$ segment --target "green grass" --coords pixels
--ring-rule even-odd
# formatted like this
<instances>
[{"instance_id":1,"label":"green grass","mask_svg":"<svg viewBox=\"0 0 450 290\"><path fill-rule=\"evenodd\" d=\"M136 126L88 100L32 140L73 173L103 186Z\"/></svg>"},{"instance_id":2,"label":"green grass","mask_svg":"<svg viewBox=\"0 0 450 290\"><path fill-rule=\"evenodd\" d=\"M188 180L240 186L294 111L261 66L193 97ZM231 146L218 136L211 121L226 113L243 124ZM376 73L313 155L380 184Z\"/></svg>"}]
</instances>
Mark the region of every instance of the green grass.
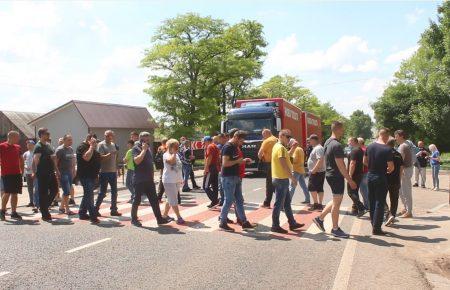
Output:
<instances>
[{"instance_id":1,"label":"green grass","mask_svg":"<svg viewBox=\"0 0 450 290\"><path fill-rule=\"evenodd\" d=\"M441 161L444 163L441 165L441 169L448 170L450 170L450 152L445 152L447 153L442 153L441 156Z\"/></svg>"}]
</instances>

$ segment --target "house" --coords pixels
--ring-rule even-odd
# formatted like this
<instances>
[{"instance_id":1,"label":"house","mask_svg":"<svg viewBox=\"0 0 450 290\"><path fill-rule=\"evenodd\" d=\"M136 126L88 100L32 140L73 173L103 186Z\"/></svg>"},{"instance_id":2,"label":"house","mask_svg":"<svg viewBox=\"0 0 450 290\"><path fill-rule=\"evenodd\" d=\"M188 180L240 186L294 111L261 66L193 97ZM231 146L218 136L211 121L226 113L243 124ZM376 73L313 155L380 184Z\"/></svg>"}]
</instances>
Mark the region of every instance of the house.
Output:
<instances>
[{"instance_id":1,"label":"house","mask_svg":"<svg viewBox=\"0 0 450 290\"><path fill-rule=\"evenodd\" d=\"M4 142L7 138L7 133L12 130L19 132L20 136L20 143L22 150L26 151L26 140L30 139L34 139L35 136L34 131L34 127L28 124L32 120L37 118L42 114L38 113L23 112L7 111L0 111L0 142Z\"/></svg>"},{"instance_id":2,"label":"house","mask_svg":"<svg viewBox=\"0 0 450 290\"><path fill-rule=\"evenodd\" d=\"M57 146L58 139L66 134L71 134L74 141L74 148L78 146L85 138L88 132L96 133L98 140L103 140L105 130L114 130L116 138L115 142L119 147L119 155L120 161L126 152L126 144L132 131L148 131L153 135L156 124L146 107L131 106L73 100L53 110L36 118L29 123L33 128L36 136L39 128L44 127L48 128L51 135L52 142L52 146Z\"/></svg>"}]
</instances>

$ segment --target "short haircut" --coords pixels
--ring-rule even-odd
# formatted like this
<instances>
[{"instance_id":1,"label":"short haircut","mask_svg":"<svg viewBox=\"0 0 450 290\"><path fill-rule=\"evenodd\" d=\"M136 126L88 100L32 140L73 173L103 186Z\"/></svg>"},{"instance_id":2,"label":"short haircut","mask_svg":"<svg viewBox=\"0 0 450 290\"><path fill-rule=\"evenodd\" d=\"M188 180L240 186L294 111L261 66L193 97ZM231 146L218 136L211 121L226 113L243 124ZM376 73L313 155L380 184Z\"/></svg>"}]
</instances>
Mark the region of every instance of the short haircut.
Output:
<instances>
[{"instance_id":1,"label":"short haircut","mask_svg":"<svg viewBox=\"0 0 450 290\"><path fill-rule=\"evenodd\" d=\"M44 127L40 128L38 130L38 136L39 138L43 136L42 135L46 134L48 133L48 129Z\"/></svg>"},{"instance_id":2,"label":"short haircut","mask_svg":"<svg viewBox=\"0 0 450 290\"><path fill-rule=\"evenodd\" d=\"M106 130L104 134L106 136L112 134L113 134L115 133L111 130Z\"/></svg>"},{"instance_id":3,"label":"short haircut","mask_svg":"<svg viewBox=\"0 0 450 290\"><path fill-rule=\"evenodd\" d=\"M403 130L396 130L394 134L397 135L398 135L403 138L406 139L407 137L407 133Z\"/></svg>"},{"instance_id":4,"label":"short haircut","mask_svg":"<svg viewBox=\"0 0 450 290\"><path fill-rule=\"evenodd\" d=\"M362 145L366 144L365 143L365 142L364 138L360 137L357 138L359 144Z\"/></svg>"},{"instance_id":5,"label":"short haircut","mask_svg":"<svg viewBox=\"0 0 450 290\"><path fill-rule=\"evenodd\" d=\"M287 136L285 137L290 136L291 136L291 131L288 129L282 129L280 132L280 134L283 136Z\"/></svg>"},{"instance_id":6,"label":"short haircut","mask_svg":"<svg viewBox=\"0 0 450 290\"><path fill-rule=\"evenodd\" d=\"M213 141L214 143L218 143L220 138L219 135L217 135L213 137Z\"/></svg>"},{"instance_id":7,"label":"short haircut","mask_svg":"<svg viewBox=\"0 0 450 290\"><path fill-rule=\"evenodd\" d=\"M381 128L379 131L379 136L389 136L390 132L391 131L387 128Z\"/></svg>"},{"instance_id":8,"label":"short haircut","mask_svg":"<svg viewBox=\"0 0 450 290\"><path fill-rule=\"evenodd\" d=\"M70 134L65 134L63 137L63 139L64 141L68 139L68 138L72 138L72 135Z\"/></svg>"},{"instance_id":9,"label":"short haircut","mask_svg":"<svg viewBox=\"0 0 450 290\"><path fill-rule=\"evenodd\" d=\"M262 131L262 134L272 134L271 130L270 130L266 128L265 127Z\"/></svg>"},{"instance_id":10,"label":"short haircut","mask_svg":"<svg viewBox=\"0 0 450 290\"><path fill-rule=\"evenodd\" d=\"M16 136L20 136L20 135L17 131L11 130L13 131L9 131L7 135L8 139L9 138L15 135Z\"/></svg>"},{"instance_id":11,"label":"short haircut","mask_svg":"<svg viewBox=\"0 0 450 290\"><path fill-rule=\"evenodd\" d=\"M168 138L162 138L161 141L162 144L165 144L168 140Z\"/></svg>"},{"instance_id":12,"label":"short haircut","mask_svg":"<svg viewBox=\"0 0 450 290\"><path fill-rule=\"evenodd\" d=\"M150 132L144 131L140 133L139 136L140 138L144 137L148 137L152 134L148 133Z\"/></svg>"},{"instance_id":13,"label":"short haircut","mask_svg":"<svg viewBox=\"0 0 450 290\"><path fill-rule=\"evenodd\" d=\"M238 128L234 128L230 130L229 131L228 133L230 138L234 137L234 134L238 131L240 130Z\"/></svg>"},{"instance_id":14,"label":"short haircut","mask_svg":"<svg viewBox=\"0 0 450 290\"><path fill-rule=\"evenodd\" d=\"M395 138L391 137L390 137L386 144L390 147L393 147L391 148L395 147L396 141L395 143Z\"/></svg>"},{"instance_id":15,"label":"short haircut","mask_svg":"<svg viewBox=\"0 0 450 290\"><path fill-rule=\"evenodd\" d=\"M239 130L235 132L233 136L234 137L238 138L239 139L245 139L247 135L247 132L242 130Z\"/></svg>"},{"instance_id":16,"label":"short haircut","mask_svg":"<svg viewBox=\"0 0 450 290\"><path fill-rule=\"evenodd\" d=\"M358 143L358 139L355 137L349 137L349 140L353 143Z\"/></svg>"},{"instance_id":17,"label":"short haircut","mask_svg":"<svg viewBox=\"0 0 450 290\"><path fill-rule=\"evenodd\" d=\"M333 132L337 130L337 129L341 129L342 128L344 124L340 121L333 121L331 125L331 131L333 131Z\"/></svg>"},{"instance_id":18,"label":"short haircut","mask_svg":"<svg viewBox=\"0 0 450 290\"><path fill-rule=\"evenodd\" d=\"M130 134L130 135L135 136L139 136L139 133L135 131L132 131Z\"/></svg>"},{"instance_id":19,"label":"short haircut","mask_svg":"<svg viewBox=\"0 0 450 290\"><path fill-rule=\"evenodd\" d=\"M175 139L172 138L172 139L167 140L167 143L166 144L168 149L170 149L177 145L179 145L179 141Z\"/></svg>"},{"instance_id":20,"label":"short haircut","mask_svg":"<svg viewBox=\"0 0 450 290\"><path fill-rule=\"evenodd\" d=\"M133 140L128 140L127 143L128 144L132 145L133 147L135 143Z\"/></svg>"},{"instance_id":21,"label":"short haircut","mask_svg":"<svg viewBox=\"0 0 450 290\"><path fill-rule=\"evenodd\" d=\"M309 139L312 140L319 141L319 139L318 135L314 134L310 135Z\"/></svg>"}]
</instances>

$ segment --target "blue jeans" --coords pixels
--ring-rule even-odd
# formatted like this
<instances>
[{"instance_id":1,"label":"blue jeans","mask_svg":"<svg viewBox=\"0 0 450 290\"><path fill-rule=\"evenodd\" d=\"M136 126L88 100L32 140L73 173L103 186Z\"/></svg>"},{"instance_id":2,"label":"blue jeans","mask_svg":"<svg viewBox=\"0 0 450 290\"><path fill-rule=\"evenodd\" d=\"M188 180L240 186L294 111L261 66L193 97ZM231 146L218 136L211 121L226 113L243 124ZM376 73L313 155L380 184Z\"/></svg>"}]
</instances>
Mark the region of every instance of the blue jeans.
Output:
<instances>
[{"instance_id":1,"label":"blue jeans","mask_svg":"<svg viewBox=\"0 0 450 290\"><path fill-rule=\"evenodd\" d=\"M272 227L279 227L280 223L279 218L282 207L283 208L288 219L289 225L295 225L296 223L294 218L291 206L291 197L289 193L289 179L272 179L272 183L274 187L275 191L276 199L275 197L275 202L272 214Z\"/></svg>"},{"instance_id":2,"label":"blue jeans","mask_svg":"<svg viewBox=\"0 0 450 290\"><path fill-rule=\"evenodd\" d=\"M70 172L60 172L60 182L63 193L63 196L69 196L72 184L73 179L72 177L72 173Z\"/></svg>"},{"instance_id":3,"label":"blue jeans","mask_svg":"<svg viewBox=\"0 0 450 290\"><path fill-rule=\"evenodd\" d=\"M35 177L34 182L34 189L33 202L35 207L38 208L39 208L39 196L38 181L37 177Z\"/></svg>"},{"instance_id":4,"label":"blue jeans","mask_svg":"<svg viewBox=\"0 0 450 290\"><path fill-rule=\"evenodd\" d=\"M83 196L80 204L79 211L79 215L81 216L85 215L88 211L91 218L92 218L96 217L96 213L94 205L94 195L95 179L93 178L80 178L80 182L83 188Z\"/></svg>"},{"instance_id":5,"label":"blue jeans","mask_svg":"<svg viewBox=\"0 0 450 290\"><path fill-rule=\"evenodd\" d=\"M310 202L310 195L305 180L305 175L294 171L293 174L296 179L298 182L304 194L305 198L305 202ZM292 201L292 199L295 192L296 186L295 187L291 184L289 188L290 197Z\"/></svg>"},{"instance_id":6,"label":"blue jeans","mask_svg":"<svg viewBox=\"0 0 450 290\"><path fill-rule=\"evenodd\" d=\"M224 201L224 194L222 180L222 176L221 172L219 172L218 179L218 189L220 196L220 203L223 203Z\"/></svg>"},{"instance_id":7,"label":"blue jeans","mask_svg":"<svg viewBox=\"0 0 450 290\"><path fill-rule=\"evenodd\" d=\"M133 179L134 177L134 170L127 169L126 182L126 186L129 191L130 191L131 195L131 201L134 197L134 192L135 192Z\"/></svg>"},{"instance_id":8,"label":"blue jeans","mask_svg":"<svg viewBox=\"0 0 450 290\"><path fill-rule=\"evenodd\" d=\"M369 197L368 182L368 178L367 180L368 173L364 173L362 176L362 178L360 184L360 191L363 201L363 203L366 209L369 209Z\"/></svg>"},{"instance_id":9,"label":"blue jeans","mask_svg":"<svg viewBox=\"0 0 450 290\"><path fill-rule=\"evenodd\" d=\"M183 182L183 186L182 190L185 191L189 189L188 183L189 177L190 179L190 174L192 170L192 165L190 164L182 164L182 168Z\"/></svg>"},{"instance_id":10,"label":"blue jeans","mask_svg":"<svg viewBox=\"0 0 450 290\"><path fill-rule=\"evenodd\" d=\"M108 185L109 183L111 190L111 203L110 210L113 211L117 211L117 173L115 172L101 172L99 176L100 189L96 203L96 207L99 208L102 203L104 198L105 198Z\"/></svg>"},{"instance_id":11,"label":"blue jeans","mask_svg":"<svg viewBox=\"0 0 450 290\"><path fill-rule=\"evenodd\" d=\"M235 203L235 208L237 217L243 222L247 221L245 214L244 205L244 201L242 191L242 181L240 177L236 176L223 176L222 181L224 193L224 203L222 207L220 217L221 223L226 223L229 211L233 203Z\"/></svg>"},{"instance_id":12,"label":"blue jeans","mask_svg":"<svg viewBox=\"0 0 450 290\"><path fill-rule=\"evenodd\" d=\"M384 214L384 210L388 189L387 184L387 180L386 176L382 175L372 174L368 174L368 186L369 190L370 210L370 215L372 226L374 230L380 230L382 225Z\"/></svg>"},{"instance_id":13,"label":"blue jeans","mask_svg":"<svg viewBox=\"0 0 450 290\"><path fill-rule=\"evenodd\" d=\"M439 178L440 164L436 164L438 165L431 165L432 171L433 187L435 188L439 188Z\"/></svg>"}]
</instances>

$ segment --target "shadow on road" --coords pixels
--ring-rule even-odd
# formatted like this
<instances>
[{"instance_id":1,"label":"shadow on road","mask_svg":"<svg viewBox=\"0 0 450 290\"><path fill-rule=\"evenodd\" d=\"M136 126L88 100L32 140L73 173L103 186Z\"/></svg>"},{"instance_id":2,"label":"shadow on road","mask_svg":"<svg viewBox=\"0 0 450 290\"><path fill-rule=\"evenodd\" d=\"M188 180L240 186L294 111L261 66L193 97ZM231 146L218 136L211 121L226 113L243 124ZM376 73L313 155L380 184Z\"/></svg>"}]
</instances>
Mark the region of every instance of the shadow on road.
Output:
<instances>
[{"instance_id":1,"label":"shadow on road","mask_svg":"<svg viewBox=\"0 0 450 290\"><path fill-rule=\"evenodd\" d=\"M393 243L386 241L382 239L377 238L370 236L364 235L351 235L351 237L350 238L359 242L363 243L367 243L379 246L386 247L404 247L404 245L397 243Z\"/></svg>"},{"instance_id":2,"label":"shadow on road","mask_svg":"<svg viewBox=\"0 0 450 290\"><path fill-rule=\"evenodd\" d=\"M185 235L186 233L181 231L177 228L174 228L170 226L160 226L155 228L151 227L145 227L145 226L141 228L144 229L155 232L162 235L170 235L174 234L179 235Z\"/></svg>"},{"instance_id":3,"label":"shadow on road","mask_svg":"<svg viewBox=\"0 0 450 290\"><path fill-rule=\"evenodd\" d=\"M399 224L395 224L389 227L397 229L415 230L429 230L439 228L441 227L437 225L409 225Z\"/></svg>"}]
</instances>

